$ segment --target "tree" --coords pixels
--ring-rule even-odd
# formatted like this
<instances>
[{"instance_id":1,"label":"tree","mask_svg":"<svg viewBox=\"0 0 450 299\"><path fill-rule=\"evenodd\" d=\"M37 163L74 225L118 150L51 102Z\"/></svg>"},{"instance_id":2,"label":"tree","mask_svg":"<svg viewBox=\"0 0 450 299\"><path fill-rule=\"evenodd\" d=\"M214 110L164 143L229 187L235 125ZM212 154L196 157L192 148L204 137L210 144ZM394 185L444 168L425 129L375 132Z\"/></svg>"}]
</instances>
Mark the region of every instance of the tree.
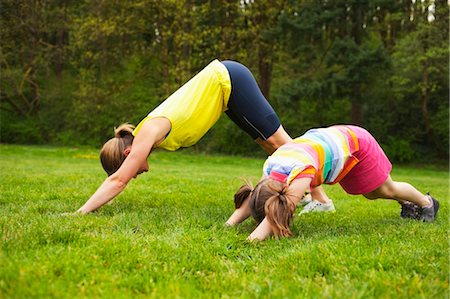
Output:
<instances>
[{"instance_id":1,"label":"tree","mask_svg":"<svg viewBox=\"0 0 450 299\"><path fill-rule=\"evenodd\" d=\"M411 141L425 145L432 145L438 157L445 158L448 154L448 92L449 88L448 81L448 57L449 53L448 44L448 22L449 6L443 2L437 5L432 19L430 19L428 9L434 2L419 3L426 9L416 8L413 18L416 27L404 36L398 43L393 54L394 63L396 70L395 74L392 78L395 93L399 95L403 106L415 112L411 119L406 120L408 127L416 132Z\"/></svg>"},{"instance_id":2,"label":"tree","mask_svg":"<svg viewBox=\"0 0 450 299\"><path fill-rule=\"evenodd\" d=\"M2 49L0 53L0 60L2 72L1 89L1 109L18 115L22 117L27 117L36 114L39 108L41 97L41 91L39 79L39 72L45 71L49 66L48 61L50 51L54 47L48 42L49 29L44 14L45 9L44 4L39 1L5 1L2 3L1 16L1 31Z\"/></svg>"}]
</instances>

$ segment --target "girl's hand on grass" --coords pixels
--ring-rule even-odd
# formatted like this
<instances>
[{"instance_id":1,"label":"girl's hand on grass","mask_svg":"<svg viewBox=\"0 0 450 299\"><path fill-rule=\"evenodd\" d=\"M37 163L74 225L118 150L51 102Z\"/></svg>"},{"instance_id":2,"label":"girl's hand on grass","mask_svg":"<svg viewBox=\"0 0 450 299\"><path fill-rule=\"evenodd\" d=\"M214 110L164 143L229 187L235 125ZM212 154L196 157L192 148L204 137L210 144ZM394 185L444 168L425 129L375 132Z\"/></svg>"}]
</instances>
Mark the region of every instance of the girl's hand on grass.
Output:
<instances>
[{"instance_id":1,"label":"girl's hand on grass","mask_svg":"<svg viewBox=\"0 0 450 299\"><path fill-rule=\"evenodd\" d=\"M253 238L250 236L248 236L246 240L246 241L251 243L255 243L260 240L257 240L259 239Z\"/></svg>"},{"instance_id":2,"label":"girl's hand on grass","mask_svg":"<svg viewBox=\"0 0 450 299\"><path fill-rule=\"evenodd\" d=\"M75 212L69 212L61 213L60 216L67 217L71 217L81 215L81 213L77 211Z\"/></svg>"},{"instance_id":3,"label":"girl's hand on grass","mask_svg":"<svg viewBox=\"0 0 450 299\"><path fill-rule=\"evenodd\" d=\"M228 221L226 222L225 222L223 226L226 228L230 228L236 226L235 224L229 223Z\"/></svg>"}]
</instances>

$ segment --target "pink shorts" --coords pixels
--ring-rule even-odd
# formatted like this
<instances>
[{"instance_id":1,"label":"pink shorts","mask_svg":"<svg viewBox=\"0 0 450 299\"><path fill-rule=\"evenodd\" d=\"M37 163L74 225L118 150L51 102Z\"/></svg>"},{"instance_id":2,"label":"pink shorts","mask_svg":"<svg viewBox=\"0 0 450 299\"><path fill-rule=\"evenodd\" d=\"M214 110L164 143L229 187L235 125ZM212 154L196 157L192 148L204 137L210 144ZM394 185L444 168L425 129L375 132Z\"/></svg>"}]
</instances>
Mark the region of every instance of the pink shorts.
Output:
<instances>
[{"instance_id":1,"label":"pink shorts","mask_svg":"<svg viewBox=\"0 0 450 299\"><path fill-rule=\"evenodd\" d=\"M369 132L362 128L354 126L348 126L357 136L359 143L359 151L355 152L354 155L359 161L355 166L339 183L346 192L350 194L366 194L373 191L382 185L388 178L392 169L392 165L382 149L374 138Z\"/></svg>"}]
</instances>

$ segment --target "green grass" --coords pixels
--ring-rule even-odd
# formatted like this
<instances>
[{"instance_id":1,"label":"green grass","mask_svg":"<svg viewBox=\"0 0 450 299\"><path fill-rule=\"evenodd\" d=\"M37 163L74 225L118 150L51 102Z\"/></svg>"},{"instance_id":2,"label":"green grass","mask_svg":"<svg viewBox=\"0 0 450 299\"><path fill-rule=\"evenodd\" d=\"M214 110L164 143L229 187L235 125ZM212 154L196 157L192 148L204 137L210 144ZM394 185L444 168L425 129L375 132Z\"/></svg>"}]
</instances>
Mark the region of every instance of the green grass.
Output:
<instances>
[{"instance_id":1,"label":"green grass","mask_svg":"<svg viewBox=\"0 0 450 299\"><path fill-rule=\"evenodd\" d=\"M1 240L0 263L0 298L76 298L93 297L116 298L396 298L448 298L449 272L448 214L449 178L448 171L429 168L394 167L393 179L410 182L422 191L430 191L442 204L437 222L429 224L399 218L399 205L390 201L369 201L359 196L347 196L339 186L324 187L336 205L337 213L304 215L293 220L293 237L278 241L273 239L257 244L247 243L245 239L255 226L251 219L236 228L224 228L223 224L233 211L232 196L241 183L240 177L259 178L263 161L256 159L159 152L154 153L149 160L150 172L133 181L115 202L90 215L66 217L59 214L77 210L96 189L105 177L97 158L97 150L0 145L0 226Z\"/></svg>"}]
</instances>

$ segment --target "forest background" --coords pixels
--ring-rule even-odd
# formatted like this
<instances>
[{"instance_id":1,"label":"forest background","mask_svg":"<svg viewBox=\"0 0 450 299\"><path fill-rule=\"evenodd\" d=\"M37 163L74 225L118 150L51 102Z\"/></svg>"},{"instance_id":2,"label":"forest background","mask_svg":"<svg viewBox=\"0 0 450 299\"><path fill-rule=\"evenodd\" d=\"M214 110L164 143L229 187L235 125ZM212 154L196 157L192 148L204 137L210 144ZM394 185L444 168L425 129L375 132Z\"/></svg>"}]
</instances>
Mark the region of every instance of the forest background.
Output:
<instances>
[{"instance_id":1,"label":"forest background","mask_svg":"<svg viewBox=\"0 0 450 299\"><path fill-rule=\"evenodd\" d=\"M279 115L284 126L292 137L299 136L309 128L340 123L358 124L370 130L382 145L391 159L397 162L424 161L449 161L449 5L448 1L412 0L259 1L193 0L82 0L1 0L0 14L1 68L0 134L2 143L48 144L75 146L86 145L98 147L112 136L113 128L123 122L136 124L161 102L213 59L233 59L245 64L255 75L262 90ZM263 155L262 151L255 152L255 143L226 118L222 118L194 149L206 152L245 155Z\"/></svg>"}]
</instances>

